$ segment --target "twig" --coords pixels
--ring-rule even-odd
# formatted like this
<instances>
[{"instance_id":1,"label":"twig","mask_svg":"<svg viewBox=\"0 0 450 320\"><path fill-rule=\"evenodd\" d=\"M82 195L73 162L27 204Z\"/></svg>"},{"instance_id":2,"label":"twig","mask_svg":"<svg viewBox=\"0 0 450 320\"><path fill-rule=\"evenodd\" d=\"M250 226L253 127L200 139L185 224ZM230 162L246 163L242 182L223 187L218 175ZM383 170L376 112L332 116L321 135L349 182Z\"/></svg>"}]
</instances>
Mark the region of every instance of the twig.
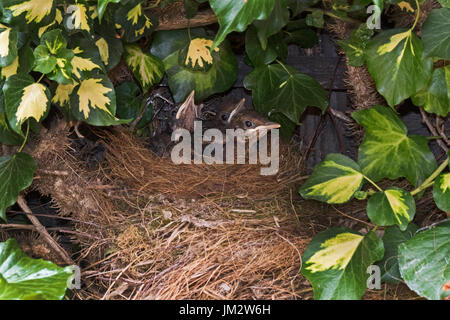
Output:
<instances>
[{"instance_id":1,"label":"twig","mask_svg":"<svg viewBox=\"0 0 450 320\"><path fill-rule=\"evenodd\" d=\"M26 213L28 218L32 223L36 229L47 242L62 258L67 264L72 265L75 263L69 256L65 250L52 238L45 228L40 222L37 217L34 216L31 210L28 206L25 200L22 195L19 195L17 202L21 209Z\"/></svg>"},{"instance_id":2,"label":"twig","mask_svg":"<svg viewBox=\"0 0 450 320\"><path fill-rule=\"evenodd\" d=\"M62 176L68 176L69 174L69 172L67 171L55 170L51 170L39 169L38 172L49 175Z\"/></svg>"},{"instance_id":3,"label":"twig","mask_svg":"<svg viewBox=\"0 0 450 320\"><path fill-rule=\"evenodd\" d=\"M82 135L79 131L79 126L81 123L82 122L78 121L74 124L74 131L79 139L83 139L85 138L84 135Z\"/></svg>"},{"instance_id":4,"label":"twig","mask_svg":"<svg viewBox=\"0 0 450 320\"><path fill-rule=\"evenodd\" d=\"M31 225L17 224L0 224L0 228L5 229L13 228L14 229L23 229L32 230L36 230L36 228L35 227Z\"/></svg>"},{"instance_id":5,"label":"twig","mask_svg":"<svg viewBox=\"0 0 450 320\"><path fill-rule=\"evenodd\" d=\"M437 136L439 135L433 125L431 124L429 119L425 111L421 108L419 108L422 118L423 121L426 125L430 132L433 136ZM448 153L448 148L444 143L442 140L436 140L436 141L441 148L441 149L445 151L445 153Z\"/></svg>"},{"instance_id":6,"label":"twig","mask_svg":"<svg viewBox=\"0 0 450 320\"><path fill-rule=\"evenodd\" d=\"M449 145L450 147L450 141L448 137L446 135L444 131L444 124L442 120L439 116L436 116L436 122L435 120L436 128L437 130L440 135L448 147Z\"/></svg>"}]
</instances>

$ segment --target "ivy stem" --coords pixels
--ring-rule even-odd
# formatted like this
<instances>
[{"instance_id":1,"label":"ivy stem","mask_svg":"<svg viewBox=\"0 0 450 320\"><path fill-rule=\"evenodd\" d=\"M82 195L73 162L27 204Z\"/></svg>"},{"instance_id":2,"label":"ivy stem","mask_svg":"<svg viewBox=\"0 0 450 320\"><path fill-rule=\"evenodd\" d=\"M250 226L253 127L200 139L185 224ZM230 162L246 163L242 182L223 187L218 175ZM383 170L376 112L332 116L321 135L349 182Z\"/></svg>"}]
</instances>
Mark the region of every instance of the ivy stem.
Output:
<instances>
[{"instance_id":1,"label":"ivy stem","mask_svg":"<svg viewBox=\"0 0 450 320\"><path fill-rule=\"evenodd\" d=\"M436 178L447 166L449 162L448 156L447 159L434 171L432 175L427 178L420 186L415 189L416 190L411 191L411 195L413 195L413 196L419 193L427 188L433 184Z\"/></svg>"},{"instance_id":2,"label":"ivy stem","mask_svg":"<svg viewBox=\"0 0 450 320\"><path fill-rule=\"evenodd\" d=\"M23 149L27 141L27 140L29 133L30 126L29 123L29 118L27 121L27 126L26 135L22 144L19 150L18 149L19 154Z\"/></svg>"},{"instance_id":3,"label":"ivy stem","mask_svg":"<svg viewBox=\"0 0 450 320\"><path fill-rule=\"evenodd\" d=\"M330 11L324 10L317 8L310 8L303 10L307 12L312 12L319 11L323 13L325 15L347 22L359 24L361 21L348 17L342 17L335 14Z\"/></svg>"},{"instance_id":4,"label":"ivy stem","mask_svg":"<svg viewBox=\"0 0 450 320\"><path fill-rule=\"evenodd\" d=\"M413 31L416 26L419 19L420 13L420 5L418 0L415 0L417 10L417 14L413 25L411 29L409 30Z\"/></svg>"},{"instance_id":5,"label":"ivy stem","mask_svg":"<svg viewBox=\"0 0 450 320\"><path fill-rule=\"evenodd\" d=\"M45 75L46 74L42 74L38 80L37 83L38 83L42 80Z\"/></svg>"},{"instance_id":6,"label":"ivy stem","mask_svg":"<svg viewBox=\"0 0 450 320\"><path fill-rule=\"evenodd\" d=\"M367 176L363 175L363 177L375 187L381 192L383 192L383 190L373 181L369 178Z\"/></svg>"},{"instance_id":7,"label":"ivy stem","mask_svg":"<svg viewBox=\"0 0 450 320\"><path fill-rule=\"evenodd\" d=\"M443 139L443 137L441 136L428 136L430 137L426 137L426 139L431 140L436 140ZM448 136L446 137L450 139L450 136Z\"/></svg>"}]
</instances>

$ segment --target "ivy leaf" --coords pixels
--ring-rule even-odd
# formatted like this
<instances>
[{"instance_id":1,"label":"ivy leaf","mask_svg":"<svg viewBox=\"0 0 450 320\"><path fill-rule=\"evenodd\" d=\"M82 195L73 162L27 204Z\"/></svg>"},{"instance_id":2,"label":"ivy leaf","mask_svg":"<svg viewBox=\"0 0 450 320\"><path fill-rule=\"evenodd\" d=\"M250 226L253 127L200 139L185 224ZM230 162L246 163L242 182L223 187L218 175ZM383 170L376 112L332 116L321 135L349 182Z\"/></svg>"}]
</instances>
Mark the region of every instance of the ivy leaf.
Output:
<instances>
[{"instance_id":1,"label":"ivy leaf","mask_svg":"<svg viewBox=\"0 0 450 320\"><path fill-rule=\"evenodd\" d=\"M49 24L55 19L56 9L55 0L41 0L37 1L33 0L2 0L0 3L0 7L3 13L1 20L5 23L18 27L20 31L24 31Z\"/></svg>"},{"instance_id":2,"label":"ivy leaf","mask_svg":"<svg viewBox=\"0 0 450 320\"><path fill-rule=\"evenodd\" d=\"M257 110L266 114L271 114L276 111L283 114L293 122L297 124L302 114L305 110L307 106L319 107L324 112L328 105L327 93L319 83L313 78L308 75L301 73L295 68L278 64L256 67L244 80L244 85L246 89L252 90L253 99Z\"/></svg>"},{"instance_id":3,"label":"ivy leaf","mask_svg":"<svg viewBox=\"0 0 450 320\"><path fill-rule=\"evenodd\" d=\"M194 89L196 101L201 101L213 94L223 92L231 88L237 78L238 69L236 57L232 51L228 42L223 43L215 49L210 51L213 41L204 35L204 30L200 29L193 29L190 38L187 30L182 30L159 32L155 36L153 43L151 53L162 59L168 76L168 84L173 94L174 100L178 103L184 100Z\"/></svg>"},{"instance_id":4,"label":"ivy leaf","mask_svg":"<svg viewBox=\"0 0 450 320\"><path fill-rule=\"evenodd\" d=\"M366 271L368 266L372 265L376 261L382 259L384 252L383 243L372 230L364 236L347 228L331 228L315 236L302 256L302 273L311 283L313 287L315 299L323 300L360 299L366 290L368 275Z\"/></svg>"},{"instance_id":5,"label":"ivy leaf","mask_svg":"<svg viewBox=\"0 0 450 320\"><path fill-rule=\"evenodd\" d=\"M289 9L288 11L286 0L279 0L275 2L274 7L271 14L267 18L263 20L255 20L253 23L257 30L257 35L260 42L263 50L266 50L268 45L268 38L273 35L277 34L289 21Z\"/></svg>"},{"instance_id":6,"label":"ivy leaf","mask_svg":"<svg viewBox=\"0 0 450 320\"><path fill-rule=\"evenodd\" d=\"M292 16L295 17L306 9L310 8L311 7L318 2L320 1L318 0L288 0L287 2L288 4L289 9L290 8L292 12Z\"/></svg>"},{"instance_id":7,"label":"ivy leaf","mask_svg":"<svg viewBox=\"0 0 450 320\"><path fill-rule=\"evenodd\" d=\"M422 44L419 38L409 30L405 31L401 29L391 29L393 30L383 31L369 42L365 55L366 62L369 72L375 81L377 89L383 96L391 107L393 107L426 87L431 77L432 72L433 62L431 58L423 58L422 51Z\"/></svg>"},{"instance_id":8,"label":"ivy leaf","mask_svg":"<svg viewBox=\"0 0 450 320\"><path fill-rule=\"evenodd\" d=\"M294 43L298 45L303 48L311 48L318 43L318 37L316 31L310 28L304 28L288 32L288 36L287 39L288 43Z\"/></svg>"},{"instance_id":9,"label":"ivy leaf","mask_svg":"<svg viewBox=\"0 0 450 320\"><path fill-rule=\"evenodd\" d=\"M125 61L132 71L134 75L141 85L143 92L147 92L150 87L160 82L164 74L164 65L162 61L158 58L150 54L143 53L141 48L137 45L125 45Z\"/></svg>"},{"instance_id":10,"label":"ivy leaf","mask_svg":"<svg viewBox=\"0 0 450 320\"><path fill-rule=\"evenodd\" d=\"M95 44L98 49L101 59L106 68L106 71L110 71L120 62L124 49L122 43L119 39L112 37L106 37L108 36L103 37L97 36L96 39Z\"/></svg>"},{"instance_id":11,"label":"ivy leaf","mask_svg":"<svg viewBox=\"0 0 450 320\"><path fill-rule=\"evenodd\" d=\"M126 81L128 82L124 82L115 88L116 92L117 100L117 116L121 119L136 119L139 115L144 105L140 88L138 86L135 82L130 82ZM151 121L153 114L153 109L151 104L149 104L141 119L136 126L136 129L141 129L145 127Z\"/></svg>"},{"instance_id":12,"label":"ivy leaf","mask_svg":"<svg viewBox=\"0 0 450 320\"><path fill-rule=\"evenodd\" d=\"M14 204L17 200L19 192L29 187L32 182L34 173L37 168L36 162L34 160L30 155L21 152L13 155L7 155L0 157L0 218L6 221L6 208Z\"/></svg>"},{"instance_id":13,"label":"ivy leaf","mask_svg":"<svg viewBox=\"0 0 450 320\"><path fill-rule=\"evenodd\" d=\"M424 46L424 55L436 57L446 60L450 60L450 8L442 8L440 9L433 9L428 16L422 28L422 38Z\"/></svg>"},{"instance_id":14,"label":"ivy leaf","mask_svg":"<svg viewBox=\"0 0 450 320\"><path fill-rule=\"evenodd\" d=\"M450 8L450 0L438 0L438 1L441 5L442 7L446 8Z\"/></svg>"},{"instance_id":15,"label":"ivy leaf","mask_svg":"<svg viewBox=\"0 0 450 320\"><path fill-rule=\"evenodd\" d=\"M364 53L368 42L374 33L373 29L369 29L365 23L362 23L357 29L353 30L349 39L345 40L339 40L337 41L347 55L350 66L362 66L364 63Z\"/></svg>"},{"instance_id":16,"label":"ivy leaf","mask_svg":"<svg viewBox=\"0 0 450 320\"><path fill-rule=\"evenodd\" d=\"M376 182L384 178L395 179L405 176L412 185L417 186L433 173L437 166L436 160L429 148L427 139L421 136L413 135L408 136L406 127L399 117L390 108L382 106L375 106L371 108L352 112L352 117L361 125L366 129L366 134L359 148L358 162L361 167L364 174Z\"/></svg>"},{"instance_id":17,"label":"ivy leaf","mask_svg":"<svg viewBox=\"0 0 450 320\"><path fill-rule=\"evenodd\" d=\"M384 282L393 283L397 283L401 281L401 277L398 265L398 246L412 238L418 229L417 225L411 223L407 226L406 230L402 231L396 226L392 226L385 229L384 234L382 238L385 250L384 258L376 264L381 267L382 273L381 280Z\"/></svg>"},{"instance_id":18,"label":"ivy leaf","mask_svg":"<svg viewBox=\"0 0 450 320\"><path fill-rule=\"evenodd\" d=\"M73 76L78 80L89 78L92 76L93 71L104 71L104 67L101 59L99 51L95 45L88 39L76 39L72 41L72 45L74 56L71 61L72 71Z\"/></svg>"},{"instance_id":19,"label":"ivy leaf","mask_svg":"<svg viewBox=\"0 0 450 320\"><path fill-rule=\"evenodd\" d=\"M18 34L17 30L11 28L5 25L0 24L0 67L5 67L13 63L17 57L18 51L17 47L18 45Z\"/></svg>"},{"instance_id":20,"label":"ivy leaf","mask_svg":"<svg viewBox=\"0 0 450 320\"><path fill-rule=\"evenodd\" d=\"M302 197L306 199L313 199L332 204L339 204L347 202L354 196L355 192L359 191L363 185L364 177L358 164L346 156L341 154L327 154L325 160L315 166L312 174L302 186L299 191Z\"/></svg>"},{"instance_id":21,"label":"ivy leaf","mask_svg":"<svg viewBox=\"0 0 450 320\"><path fill-rule=\"evenodd\" d=\"M445 212L450 212L450 173L443 173L437 177L434 183L433 190L433 197L437 207Z\"/></svg>"},{"instance_id":22,"label":"ivy leaf","mask_svg":"<svg viewBox=\"0 0 450 320\"><path fill-rule=\"evenodd\" d=\"M210 5L214 13L218 19L218 22L220 27L212 46L213 49L220 44L230 32L236 31L243 32L247 27L251 23L255 20L262 20L267 19L273 10L275 2L275 0L249 0L245 1L241 0L232 0L228 1L218 0L210 0Z\"/></svg>"},{"instance_id":23,"label":"ivy leaf","mask_svg":"<svg viewBox=\"0 0 450 320\"><path fill-rule=\"evenodd\" d=\"M254 66L264 65L272 63L277 57L281 57L282 61L286 58L287 54L287 46L283 39L282 35L280 34L275 35L269 38L267 48L264 50L262 49L261 44L257 37L257 32L254 26L251 25L246 31L245 40L245 49L248 56L251 62Z\"/></svg>"},{"instance_id":24,"label":"ivy leaf","mask_svg":"<svg viewBox=\"0 0 450 320\"><path fill-rule=\"evenodd\" d=\"M75 3L68 6L66 14L64 18L64 26L68 32L83 31L89 34L93 32L92 24L92 20L88 8L86 4L79 1L76 1Z\"/></svg>"},{"instance_id":25,"label":"ivy leaf","mask_svg":"<svg viewBox=\"0 0 450 320\"><path fill-rule=\"evenodd\" d=\"M63 21L61 10L57 8L56 11L55 15L55 19L50 23L39 28L38 31L38 37L41 38L44 33L53 27L58 27Z\"/></svg>"},{"instance_id":26,"label":"ivy leaf","mask_svg":"<svg viewBox=\"0 0 450 320\"><path fill-rule=\"evenodd\" d=\"M399 257L398 259L400 272L402 276L409 288L427 299L438 300L448 297L448 290L445 294L444 285L450 280L450 265L448 261L450 254L449 236L450 232L450 221L447 220L427 230L416 234L415 236L406 242L399 245L398 250Z\"/></svg>"},{"instance_id":27,"label":"ivy leaf","mask_svg":"<svg viewBox=\"0 0 450 320\"><path fill-rule=\"evenodd\" d=\"M40 83L36 83L30 75L26 74L16 74L7 79L3 87L6 113L11 129L23 137L21 126L26 119L33 118L38 122L39 122L47 116L50 105L50 93L47 87Z\"/></svg>"},{"instance_id":28,"label":"ivy leaf","mask_svg":"<svg viewBox=\"0 0 450 320\"><path fill-rule=\"evenodd\" d=\"M0 112L0 143L7 145L19 145L23 142L23 138L14 132L12 131L7 122L6 115L5 113ZM0 98L2 98L1 95Z\"/></svg>"},{"instance_id":29,"label":"ivy leaf","mask_svg":"<svg viewBox=\"0 0 450 320\"><path fill-rule=\"evenodd\" d=\"M115 18L116 24L120 25L122 32L122 38L127 42L134 42L141 38L141 37L149 35L156 27L158 22L158 19L149 15L145 13L142 5L147 2L132 0L126 4L119 7L115 14Z\"/></svg>"},{"instance_id":30,"label":"ivy leaf","mask_svg":"<svg viewBox=\"0 0 450 320\"><path fill-rule=\"evenodd\" d=\"M445 118L450 111L450 66L440 68L436 68L433 72L432 78L428 88L419 92L412 97L412 101L416 106L423 107L426 112L430 113L434 113Z\"/></svg>"},{"instance_id":31,"label":"ivy leaf","mask_svg":"<svg viewBox=\"0 0 450 320\"><path fill-rule=\"evenodd\" d=\"M41 259L33 259L27 256L20 248L15 239L8 239L6 242L0 243L0 300L61 300L64 296L69 282L73 275L73 269L71 266L65 267L60 267L49 261L45 261Z\"/></svg>"},{"instance_id":32,"label":"ivy leaf","mask_svg":"<svg viewBox=\"0 0 450 320\"><path fill-rule=\"evenodd\" d=\"M306 16L306 23L309 27L310 26L318 28L323 28L324 24L323 11L319 10L314 10L314 11Z\"/></svg>"},{"instance_id":33,"label":"ivy leaf","mask_svg":"<svg viewBox=\"0 0 450 320\"><path fill-rule=\"evenodd\" d=\"M408 191L395 187L391 187L381 192L377 192L369 198L367 205L367 214L370 220L377 225L382 226L391 226L397 224L401 231L405 231L409 223L414 217L416 209L415 201L412 195Z\"/></svg>"},{"instance_id":34,"label":"ivy leaf","mask_svg":"<svg viewBox=\"0 0 450 320\"><path fill-rule=\"evenodd\" d=\"M24 45L19 51L18 55L15 60L11 64L6 67L1 68L1 78L6 79L15 74L20 73L24 73L26 74L30 72L34 63L34 59L33 50L28 45Z\"/></svg>"},{"instance_id":35,"label":"ivy leaf","mask_svg":"<svg viewBox=\"0 0 450 320\"><path fill-rule=\"evenodd\" d=\"M61 104L67 103L67 94L69 93L70 106L71 111L75 118L79 120L95 126L107 126L130 122L127 120L120 120L115 117L116 109L116 100L114 88L109 78L104 75L96 75L81 81L70 90L71 85L67 85L59 90L60 84L57 89L53 100Z\"/></svg>"},{"instance_id":36,"label":"ivy leaf","mask_svg":"<svg viewBox=\"0 0 450 320\"><path fill-rule=\"evenodd\" d=\"M119 0L98 0L98 16L100 23L104 14L108 4L111 3L118 3L121 1Z\"/></svg>"}]
</instances>

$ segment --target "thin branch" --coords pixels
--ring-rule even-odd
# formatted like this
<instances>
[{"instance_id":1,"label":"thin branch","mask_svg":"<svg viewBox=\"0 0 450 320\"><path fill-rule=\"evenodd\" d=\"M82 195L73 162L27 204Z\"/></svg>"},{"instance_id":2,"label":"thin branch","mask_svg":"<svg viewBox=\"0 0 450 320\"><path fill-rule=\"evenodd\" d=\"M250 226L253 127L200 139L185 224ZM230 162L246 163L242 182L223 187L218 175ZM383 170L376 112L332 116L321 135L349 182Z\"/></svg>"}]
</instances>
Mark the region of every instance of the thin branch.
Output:
<instances>
[{"instance_id":1,"label":"thin branch","mask_svg":"<svg viewBox=\"0 0 450 320\"><path fill-rule=\"evenodd\" d=\"M430 132L433 136L437 136L439 135L434 127L431 123L425 111L421 108L419 108L422 118L423 121L426 125ZM445 151L445 153L448 153L448 148L444 143L442 140L436 140L436 141L441 148L441 149Z\"/></svg>"},{"instance_id":2,"label":"thin branch","mask_svg":"<svg viewBox=\"0 0 450 320\"><path fill-rule=\"evenodd\" d=\"M26 213L28 218L32 223L36 229L40 234L46 241L62 258L67 264L72 265L75 263L69 256L65 250L55 241L40 222L36 216L34 216L31 210L28 206L23 196L19 195L17 202L21 209Z\"/></svg>"},{"instance_id":3,"label":"thin branch","mask_svg":"<svg viewBox=\"0 0 450 320\"><path fill-rule=\"evenodd\" d=\"M444 124L442 120L439 116L436 116L436 120L435 122L436 128L439 134L442 138L444 142L445 142L447 146L450 146L450 141L448 137L447 137L445 133L445 129Z\"/></svg>"}]
</instances>

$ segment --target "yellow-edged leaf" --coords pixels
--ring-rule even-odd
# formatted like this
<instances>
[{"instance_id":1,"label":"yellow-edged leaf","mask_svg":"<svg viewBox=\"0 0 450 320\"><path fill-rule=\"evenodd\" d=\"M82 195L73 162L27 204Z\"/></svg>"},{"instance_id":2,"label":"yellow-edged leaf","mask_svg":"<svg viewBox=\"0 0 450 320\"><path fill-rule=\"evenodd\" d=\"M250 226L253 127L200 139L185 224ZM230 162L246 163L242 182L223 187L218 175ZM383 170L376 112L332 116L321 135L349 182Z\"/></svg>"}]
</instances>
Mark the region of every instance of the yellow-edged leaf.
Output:
<instances>
[{"instance_id":1,"label":"yellow-edged leaf","mask_svg":"<svg viewBox=\"0 0 450 320\"><path fill-rule=\"evenodd\" d=\"M3 67L1 70L1 78L7 78L11 76L16 74L18 69L19 63L19 56L17 56L13 63L6 67Z\"/></svg>"},{"instance_id":2,"label":"yellow-edged leaf","mask_svg":"<svg viewBox=\"0 0 450 320\"><path fill-rule=\"evenodd\" d=\"M47 29L56 24L61 24L61 23L63 20L62 14L60 10L58 9L56 9L56 11L55 20L49 24L38 29L38 37L41 38L44 33L45 33Z\"/></svg>"},{"instance_id":3,"label":"yellow-edged leaf","mask_svg":"<svg viewBox=\"0 0 450 320\"><path fill-rule=\"evenodd\" d=\"M102 62L106 65L108 65L109 55L109 48L108 44L104 38L99 38L95 43L99 51Z\"/></svg>"},{"instance_id":4,"label":"yellow-edged leaf","mask_svg":"<svg viewBox=\"0 0 450 320\"><path fill-rule=\"evenodd\" d=\"M212 47L213 41L208 39L202 38L195 38L190 42L186 58L184 64L194 69L198 64L198 67L203 68L205 63L208 64L213 64L213 58L210 49ZM220 50L217 46L214 50L216 53Z\"/></svg>"},{"instance_id":5,"label":"yellow-edged leaf","mask_svg":"<svg viewBox=\"0 0 450 320\"><path fill-rule=\"evenodd\" d=\"M353 233L342 233L328 240L321 244L321 249L316 252L306 263L308 265L306 269L312 272L319 272L331 269L343 269L347 266L364 237Z\"/></svg>"},{"instance_id":6,"label":"yellow-edged leaf","mask_svg":"<svg viewBox=\"0 0 450 320\"><path fill-rule=\"evenodd\" d=\"M101 71L101 67L95 63L89 58L85 58L78 55L84 52L78 47L77 47L73 50L75 54L71 61L72 67L72 72L77 78L81 78L81 76L80 72L85 71L91 71L95 69L100 69Z\"/></svg>"},{"instance_id":7,"label":"yellow-edged leaf","mask_svg":"<svg viewBox=\"0 0 450 320\"><path fill-rule=\"evenodd\" d=\"M27 119L32 118L39 122L45 113L46 109L47 109L48 99L46 95L46 87L39 83L34 83L24 88L22 98L16 113L17 124L22 123Z\"/></svg>"},{"instance_id":8,"label":"yellow-edged leaf","mask_svg":"<svg viewBox=\"0 0 450 320\"><path fill-rule=\"evenodd\" d=\"M2 24L0 24L0 28L3 29L4 29L0 34L0 57L5 57L9 55L9 44L10 38L11 28L8 27Z\"/></svg>"},{"instance_id":9,"label":"yellow-edged leaf","mask_svg":"<svg viewBox=\"0 0 450 320\"><path fill-rule=\"evenodd\" d=\"M85 5L81 3L76 3L78 4L73 5L73 10L69 19L72 21L74 29L83 30L88 32L92 31L88 21L88 11Z\"/></svg>"},{"instance_id":10,"label":"yellow-edged leaf","mask_svg":"<svg viewBox=\"0 0 450 320\"><path fill-rule=\"evenodd\" d=\"M30 1L25 1L16 5L11 6L7 8L12 11L13 16L17 17L23 13L26 12L25 18L28 23L37 22L35 23L40 23L45 17L51 13L53 6L53 0L28 0Z\"/></svg>"},{"instance_id":11,"label":"yellow-edged leaf","mask_svg":"<svg viewBox=\"0 0 450 320\"><path fill-rule=\"evenodd\" d=\"M102 85L102 79L91 78L81 81L81 82L77 93L79 97L79 111L82 112L85 118L89 118L90 109L100 109L113 116L107 107L111 102L110 98L106 94L113 90L109 88Z\"/></svg>"},{"instance_id":12,"label":"yellow-edged leaf","mask_svg":"<svg viewBox=\"0 0 450 320\"><path fill-rule=\"evenodd\" d=\"M59 104L61 106L67 106L70 100L70 95L73 91L76 85L74 84L59 84L52 99L52 102L55 103Z\"/></svg>"}]
</instances>

